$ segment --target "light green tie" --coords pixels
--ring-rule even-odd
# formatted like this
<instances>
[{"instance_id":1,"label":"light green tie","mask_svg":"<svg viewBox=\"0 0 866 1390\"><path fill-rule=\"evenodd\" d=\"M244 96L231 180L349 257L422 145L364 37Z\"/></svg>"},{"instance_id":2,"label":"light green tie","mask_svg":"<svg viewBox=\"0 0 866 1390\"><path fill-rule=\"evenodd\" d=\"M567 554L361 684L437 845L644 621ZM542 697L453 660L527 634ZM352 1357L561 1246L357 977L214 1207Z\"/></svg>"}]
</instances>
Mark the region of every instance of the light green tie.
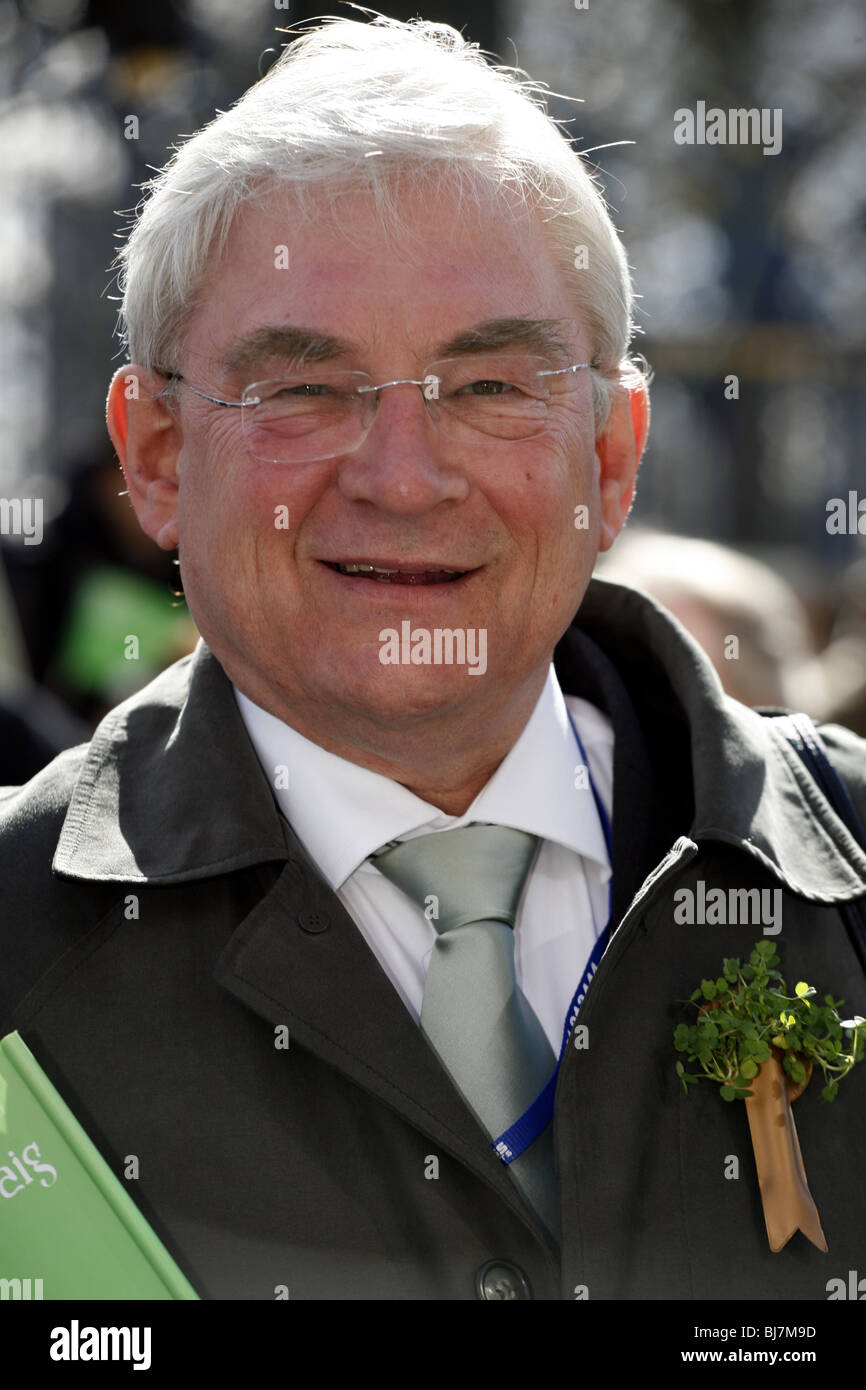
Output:
<instances>
[{"instance_id":1,"label":"light green tie","mask_svg":"<svg viewBox=\"0 0 866 1390\"><path fill-rule=\"evenodd\" d=\"M432 917L437 933L426 979L420 1025L450 1077L492 1140L514 1123L537 1096L554 1070L556 1058L536 1014L516 983L512 925L537 844L537 837L507 827L473 824L463 828L426 834L381 850L371 858L376 867L422 908L432 897L438 901L438 917ZM559 1237L559 1205L551 1125L507 1168L518 1187L540 1217L556 1243Z\"/></svg>"}]
</instances>

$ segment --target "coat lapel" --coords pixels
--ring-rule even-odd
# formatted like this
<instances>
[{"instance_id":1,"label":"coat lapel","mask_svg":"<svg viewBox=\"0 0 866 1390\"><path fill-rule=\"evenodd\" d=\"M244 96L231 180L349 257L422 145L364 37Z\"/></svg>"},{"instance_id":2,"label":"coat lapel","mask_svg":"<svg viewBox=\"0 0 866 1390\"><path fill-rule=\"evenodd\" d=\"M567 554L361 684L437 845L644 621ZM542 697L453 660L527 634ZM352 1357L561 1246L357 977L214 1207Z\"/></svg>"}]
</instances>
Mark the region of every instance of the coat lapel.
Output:
<instances>
[{"instance_id":1,"label":"coat lapel","mask_svg":"<svg viewBox=\"0 0 866 1390\"><path fill-rule=\"evenodd\" d=\"M306 856L289 828L285 830L291 853L273 887L235 931L216 967L216 982L273 1025L287 1024L290 1037L379 1099L484 1179L532 1229L536 1228L491 1144L449 1079L350 916Z\"/></svg>"}]
</instances>

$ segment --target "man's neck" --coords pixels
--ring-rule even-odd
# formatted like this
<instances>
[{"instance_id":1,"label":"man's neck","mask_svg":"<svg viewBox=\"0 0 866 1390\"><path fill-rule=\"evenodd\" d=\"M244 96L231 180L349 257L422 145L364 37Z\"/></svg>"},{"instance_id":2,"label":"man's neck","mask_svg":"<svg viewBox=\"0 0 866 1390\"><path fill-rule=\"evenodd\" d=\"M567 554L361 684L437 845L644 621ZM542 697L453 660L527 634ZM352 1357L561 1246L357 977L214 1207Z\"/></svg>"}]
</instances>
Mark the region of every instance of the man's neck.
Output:
<instances>
[{"instance_id":1,"label":"man's neck","mask_svg":"<svg viewBox=\"0 0 866 1390\"><path fill-rule=\"evenodd\" d=\"M383 728L380 724L356 716L322 719L322 710L308 710L302 702L285 702L268 690L235 681L237 688L256 704L326 751L401 784L415 795L449 815L463 815L522 734L544 686L550 663L544 663L500 708L491 709L488 705L468 717L464 714L459 720L433 717L429 713L402 727Z\"/></svg>"}]
</instances>

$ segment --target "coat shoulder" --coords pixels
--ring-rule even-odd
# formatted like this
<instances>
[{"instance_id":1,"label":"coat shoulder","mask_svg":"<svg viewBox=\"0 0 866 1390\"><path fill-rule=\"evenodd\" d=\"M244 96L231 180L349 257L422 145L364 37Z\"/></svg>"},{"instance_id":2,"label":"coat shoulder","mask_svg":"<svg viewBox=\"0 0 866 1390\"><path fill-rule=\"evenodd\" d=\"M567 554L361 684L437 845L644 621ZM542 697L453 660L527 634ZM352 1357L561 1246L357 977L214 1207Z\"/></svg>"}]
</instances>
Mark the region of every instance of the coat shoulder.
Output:
<instances>
[{"instance_id":1,"label":"coat shoulder","mask_svg":"<svg viewBox=\"0 0 866 1390\"><path fill-rule=\"evenodd\" d=\"M24 836L50 835L53 828L59 831L90 745L82 743L59 754L27 782L20 786L0 786L0 856L15 852L13 845L20 845Z\"/></svg>"},{"instance_id":2,"label":"coat shoulder","mask_svg":"<svg viewBox=\"0 0 866 1390\"><path fill-rule=\"evenodd\" d=\"M63 751L22 787L0 787L0 881L3 885L3 909L0 918L0 1037L14 1027L13 1015L20 1002L51 966L94 922L94 912L104 916L110 901L104 885L70 884L52 873L52 862L62 827L90 745L86 743Z\"/></svg>"}]
</instances>

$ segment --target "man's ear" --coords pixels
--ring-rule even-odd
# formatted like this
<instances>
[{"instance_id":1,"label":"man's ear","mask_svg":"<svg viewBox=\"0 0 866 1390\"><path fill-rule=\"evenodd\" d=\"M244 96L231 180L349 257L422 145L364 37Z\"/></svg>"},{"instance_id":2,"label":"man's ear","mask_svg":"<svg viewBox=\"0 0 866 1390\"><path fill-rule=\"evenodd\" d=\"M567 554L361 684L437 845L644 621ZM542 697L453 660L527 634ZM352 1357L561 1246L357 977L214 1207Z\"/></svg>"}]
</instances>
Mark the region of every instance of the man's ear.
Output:
<instances>
[{"instance_id":1,"label":"man's ear","mask_svg":"<svg viewBox=\"0 0 866 1390\"><path fill-rule=\"evenodd\" d=\"M130 498L143 531L164 550L178 547L178 483L182 433L175 415L160 394L166 384L165 377L135 365L121 367L115 374L109 389L106 412L107 427L125 475Z\"/></svg>"},{"instance_id":2,"label":"man's ear","mask_svg":"<svg viewBox=\"0 0 866 1390\"><path fill-rule=\"evenodd\" d=\"M623 371L617 384L608 420L601 435L596 439L595 450L600 468L599 482L601 501L601 538L599 547L602 552L611 547L624 524L634 496L637 472L648 435L650 418L649 396L646 383L633 372Z\"/></svg>"}]
</instances>

